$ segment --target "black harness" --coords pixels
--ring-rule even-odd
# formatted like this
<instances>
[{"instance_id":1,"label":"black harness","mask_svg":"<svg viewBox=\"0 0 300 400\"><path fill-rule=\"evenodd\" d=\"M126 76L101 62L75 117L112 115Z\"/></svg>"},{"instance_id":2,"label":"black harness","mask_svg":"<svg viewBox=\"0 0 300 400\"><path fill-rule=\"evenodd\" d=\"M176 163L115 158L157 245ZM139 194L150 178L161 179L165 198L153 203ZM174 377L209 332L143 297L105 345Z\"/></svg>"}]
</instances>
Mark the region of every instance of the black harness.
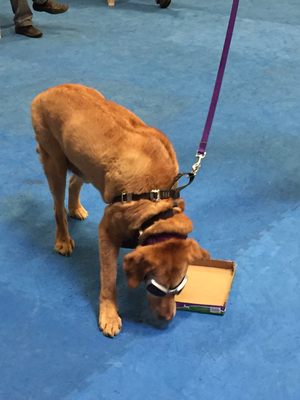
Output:
<instances>
[{"instance_id":1,"label":"black harness","mask_svg":"<svg viewBox=\"0 0 300 400\"><path fill-rule=\"evenodd\" d=\"M121 202L123 203L145 199L146 200L157 201L171 198L173 199L177 199L180 197L180 193L178 190L174 189L168 190L164 190L154 189L149 192L145 193L138 194L134 193L123 193L120 195L113 198L112 203Z\"/></svg>"},{"instance_id":2,"label":"black harness","mask_svg":"<svg viewBox=\"0 0 300 400\"><path fill-rule=\"evenodd\" d=\"M170 198L174 200L180 198L180 191L192 183L196 173L181 173L176 176L173 182L171 189L162 190L160 189L154 189L149 192L139 194L137 193L130 193L124 192L120 195L113 198L111 204L120 202L125 204L134 201L138 201L143 199L153 201L158 201ZM144 244L139 242L139 238L142 232L159 220L166 219L173 217L174 213L173 209L169 209L156 215L155 215L144 221L140 228L135 231L132 235L131 238L123 241L121 247L133 249L139 245L146 245L161 242L173 238L186 239L187 236L176 233L165 233L155 234L146 239ZM188 182L180 187L176 187L178 181L184 176L188 178Z\"/></svg>"},{"instance_id":3,"label":"black harness","mask_svg":"<svg viewBox=\"0 0 300 400\"><path fill-rule=\"evenodd\" d=\"M181 173L176 176L170 189L154 189L149 192L142 193L138 194L139 193L133 193L123 192L121 195L115 196L111 202L111 204L119 202L124 203L141 200L143 199L153 201L157 201L171 198L175 200L180 197L180 191L182 190L192 183L195 177L195 173L191 172L189 173ZM188 181L186 184L179 187L176 187L178 181L183 177L187 177Z\"/></svg>"}]
</instances>

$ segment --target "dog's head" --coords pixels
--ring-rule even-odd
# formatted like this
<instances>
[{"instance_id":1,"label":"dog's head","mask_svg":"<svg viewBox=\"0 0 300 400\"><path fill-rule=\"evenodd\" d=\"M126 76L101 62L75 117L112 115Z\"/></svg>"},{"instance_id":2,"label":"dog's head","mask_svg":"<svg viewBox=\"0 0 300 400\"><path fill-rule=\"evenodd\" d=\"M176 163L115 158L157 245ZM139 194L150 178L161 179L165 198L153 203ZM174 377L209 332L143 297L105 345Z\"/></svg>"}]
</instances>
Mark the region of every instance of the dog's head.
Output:
<instances>
[{"instance_id":1,"label":"dog's head","mask_svg":"<svg viewBox=\"0 0 300 400\"><path fill-rule=\"evenodd\" d=\"M152 278L159 284L168 289L174 288L184 279L189 265L202 259L210 257L208 252L200 247L196 241L192 239L171 239L164 242L145 246L138 246L135 250L124 257L124 268L127 278L129 287L134 288L144 281ZM175 294L168 294L162 297L158 297L148 293L148 299L152 310L157 317L169 321L174 317L176 312Z\"/></svg>"}]
</instances>

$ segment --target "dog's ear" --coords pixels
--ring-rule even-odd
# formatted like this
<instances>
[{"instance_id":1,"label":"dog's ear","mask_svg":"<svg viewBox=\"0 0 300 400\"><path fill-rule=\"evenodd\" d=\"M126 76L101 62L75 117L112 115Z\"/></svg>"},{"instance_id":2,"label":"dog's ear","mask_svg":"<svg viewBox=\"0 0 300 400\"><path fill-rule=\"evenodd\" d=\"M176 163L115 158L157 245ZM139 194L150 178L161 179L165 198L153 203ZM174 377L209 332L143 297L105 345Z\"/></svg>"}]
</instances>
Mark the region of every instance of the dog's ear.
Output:
<instances>
[{"instance_id":1,"label":"dog's ear","mask_svg":"<svg viewBox=\"0 0 300 400\"><path fill-rule=\"evenodd\" d=\"M135 288L143 281L146 274L149 269L149 265L144 256L143 252L138 250L134 250L134 251L128 254L124 258L123 263L123 267L126 274L129 288Z\"/></svg>"},{"instance_id":2,"label":"dog's ear","mask_svg":"<svg viewBox=\"0 0 300 400\"><path fill-rule=\"evenodd\" d=\"M202 248L201 247L195 240L191 239L187 239L188 251L188 260L189 264L193 264L193 263L197 264L199 262L203 259L210 259L210 255L208 251Z\"/></svg>"}]
</instances>

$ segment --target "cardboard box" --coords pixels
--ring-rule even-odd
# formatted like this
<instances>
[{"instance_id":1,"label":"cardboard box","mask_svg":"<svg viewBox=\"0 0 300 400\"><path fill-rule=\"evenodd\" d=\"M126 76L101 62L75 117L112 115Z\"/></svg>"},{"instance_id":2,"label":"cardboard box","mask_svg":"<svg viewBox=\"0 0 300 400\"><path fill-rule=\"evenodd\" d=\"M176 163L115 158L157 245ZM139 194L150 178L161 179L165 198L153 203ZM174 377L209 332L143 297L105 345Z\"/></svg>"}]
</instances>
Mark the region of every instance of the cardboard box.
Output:
<instances>
[{"instance_id":1,"label":"cardboard box","mask_svg":"<svg viewBox=\"0 0 300 400\"><path fill-rule=\"evenodd\" d=\"M196 265L189 265L187 275L188 281L185 287L181 293L175 297L177 310L185 310L220 315L224 315L226 310L226 306L235 272L236 268L236 264L232 261L218 260L202 260Z\"/></svg>"}]
</instances>

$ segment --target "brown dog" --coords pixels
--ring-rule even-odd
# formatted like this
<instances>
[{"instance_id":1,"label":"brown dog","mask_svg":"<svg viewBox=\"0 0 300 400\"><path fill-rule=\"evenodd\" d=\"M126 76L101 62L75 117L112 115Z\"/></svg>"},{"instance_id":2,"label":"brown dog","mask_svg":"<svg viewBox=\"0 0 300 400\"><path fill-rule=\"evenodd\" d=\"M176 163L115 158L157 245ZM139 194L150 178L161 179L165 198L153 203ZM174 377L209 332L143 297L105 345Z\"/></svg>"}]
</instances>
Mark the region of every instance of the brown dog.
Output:
<instances>
[{"instance_id":1,"label":"brown dog","mask_svg":"<svg viewBox=\"0 0 300 400\"><path fill-rule=\"evenodd\" d=\"M74 242L69 234L64 204L67 170L74 172L70 179L68 206L70 216L79 219L85 219L88 214L80 202L79 194L83 182L90 182L98 189L107 205L99 229L101 280L99 326L105 335L114 336L120 332L121 322L117 309L116 286L117 260L119 249L127 241L136 241L137 248L125 256L124 265L129 287L136 287L146 279L152 278L167 289L171 289L180 283L185 276L188 264L210 255L193 240L186 237L192 230L192 223L184 213L184 203L182 199L176 199L176 191L169 191L178 172L178 165L173 147L167 138L158 130L148 126L134 114L121 106L106 99L96 90L76 84L65 84L47 90L36 97L32 104L32 120L38 144L38 150L54 201L56 228L55 250L63 255L70 255L74 247ZM156 315L170 321L175 314L176 309L173 293L163 297L157 297L149 294L150 305ZM158 193L155 189L165 190Z\"/></svg>"}]
</instances>

